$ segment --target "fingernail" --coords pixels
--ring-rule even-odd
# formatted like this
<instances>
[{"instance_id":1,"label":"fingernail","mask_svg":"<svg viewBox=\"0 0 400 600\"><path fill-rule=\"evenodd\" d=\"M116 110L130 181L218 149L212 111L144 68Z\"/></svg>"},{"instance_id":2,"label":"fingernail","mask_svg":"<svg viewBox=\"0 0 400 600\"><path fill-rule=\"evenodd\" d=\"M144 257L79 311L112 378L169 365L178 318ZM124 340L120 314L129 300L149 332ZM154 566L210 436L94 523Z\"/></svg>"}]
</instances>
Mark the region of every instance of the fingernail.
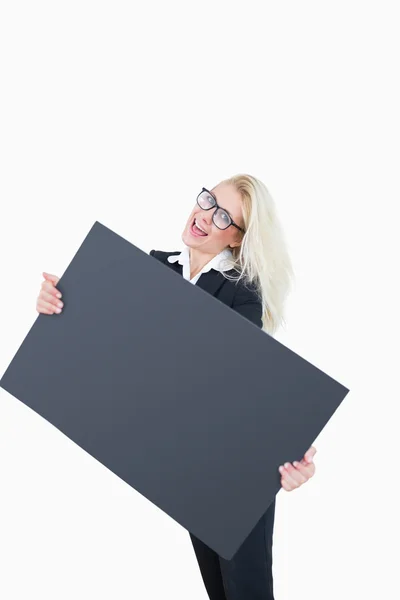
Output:
<instances>
[{"instance_id":1,"label":"fingernail","mask_svg":"<svg viewBox=\"0 0 400 600\"><path fill-rule=\"evenodd\" d=\"M279 471L282 473L284 470L283 466L279 466Z\"/></svg>"},{"instance_id":2,"label":"fingernail","mask_svg":"<svg viewBox=\"0 0 400 600\"><path fill-rule=\"evenodd\" d=\"M58 302L57 306L60 307L64 306L63 305L63 303L62 302Z\"/></svg>"},{"instance_id":3,"label":"fingernail","mask_svg":"<svg viewBox=\"0 0 400 600\"><path fill-rule=\"evenodd\" d=\"M295 462L294 460L293 465L297 467L299 464L296 460Z\"/></svg>"},{"instance_id":4,"label":"fingernail","mask_svg":"<svg viewBox=\"0 0 400 600\"><path fill-rule=\"evenodd\" d=\"M56 296L59 298L61 298L61 293L57 293Z\"/></svg>"},{"instance_id":5,"label":"fingernail","mask_svg":"<svg viewBox=\"0 0 400 600\"><path fill-rule=\"evenodd\" d=\"M55 310L56 313L60 313L62 309L60 308L56 308L56 312Z\"/></svg>"},{"instance_id":6,"label":"fingernail","mask_svg":"<svg viewBox=\"0 0 400 600\"><path fill-rule=\"evenodd\" d=\"M288 468L290 466L290 462L289 464L288 462L284 464L285 468Z\"/></svg>"}]
</instances>

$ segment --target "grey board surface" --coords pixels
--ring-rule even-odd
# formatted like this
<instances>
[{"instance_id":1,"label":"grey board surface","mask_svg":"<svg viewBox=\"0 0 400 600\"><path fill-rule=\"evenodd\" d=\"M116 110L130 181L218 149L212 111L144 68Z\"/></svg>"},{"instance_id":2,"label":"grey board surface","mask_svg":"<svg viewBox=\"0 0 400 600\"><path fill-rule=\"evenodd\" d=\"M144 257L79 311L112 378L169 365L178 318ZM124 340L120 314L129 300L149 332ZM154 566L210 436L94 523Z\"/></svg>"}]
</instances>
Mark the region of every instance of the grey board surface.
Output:
<instances>
[{"instance_id":1,"label":"grey board surface","mask_svg":"<svg viewBox=\"0 0 400 600\"><path fill-rule=\"evenodd\" d=\"M47 420L87 452L223 557L230 559L267 509L281 487L278 466L286 461L299 460L324 428L348 392L347 388L264 332L205 291L194 285L96 220L57 285L63 294L64 308L60 315L39 314L0 381L0 386Z\"/></svg>"}]
</instances>

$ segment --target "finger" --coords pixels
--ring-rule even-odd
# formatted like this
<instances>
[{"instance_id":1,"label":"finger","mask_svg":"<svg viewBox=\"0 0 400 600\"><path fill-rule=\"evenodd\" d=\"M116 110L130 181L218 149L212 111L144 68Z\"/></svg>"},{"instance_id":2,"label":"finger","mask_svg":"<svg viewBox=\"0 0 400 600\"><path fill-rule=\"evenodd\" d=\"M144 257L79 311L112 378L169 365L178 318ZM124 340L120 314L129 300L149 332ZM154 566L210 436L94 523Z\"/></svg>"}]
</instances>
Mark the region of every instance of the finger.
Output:
<instances>
[{"instance_id":1,"label":"finger","mask_svg":"<svg viewBox=\"0 0 400 600\"><path fill-rule=\"evenodd\" d=\"M60 298L62 295L56 287L49 281L44 281L43 283L42 281L41 288L42 290L46 290L48 293L52 294L56 297Z\"/></svg>"},{"instance_id":2,"label":"finger","mask_svg":"<svg viewBox=\"0 0 400 600\"><path fill-rule=\"evenodd\" d=\"M305 463L304 466L302 461L301 465L302 464L306 470L308 478L310 478L314 475L316 470L315 463Z\"/></svg>"},{"instance_id":3,"label":"finger","mask_svg":"<svg viewBox=\"0 0 400 600\"><path fill-rule=\"evenodd\" d=\"M46 314L52 314L57 313L57 314L61 313L62 309L58 307L54 306L54 304L50 303L39 298L37 302L36 308L38 312Z\"/></svg>"},{"instance_id":4,"label":"finger","mask_svg":"<svg viewBox=\"0 0 400 600\"><path fill-rule=\"evenodd\" d=\"M282 481L286 482L286 483L291 489L294 488L299 487L300 484L299 484L290 476L288 470L283 466L279 466L279 470L282 476Z\"/></svg>"},{"instance_id":5,"label":"finger","mask_svg":"<svg viewBox=\"0 0 400 600\"><path fill-rule=\"evenodd\" d=\"M290 462L288 467L287 468L285 463L286 472L287 471L289 476L297 485L301 485L307 481L309 477L307 477L297 469Z\"/></svg>"},{"instance_id":6,"label":"finger","mask_svg":"<svg viewBox=\"0 0 400 600\"><path fill-rule=\"evenodd\" d=\"M304 464L300 462L294 461L293 466L303 475L307 478L309 478L314 474L315 470L315 465L314 463L308 464Z\"/></svg>"},{"instance_id":7,"label":"finger","mask_svg":"<svg viewBox=\"0 0 400 600\"><path fill-rule=\"evenodd\" d=\"M54 294L50 293L45 290L41 290L41 291L38 298L49 303L59 307L62 308L64 304L61 300L54 296Z\"/></svg>"},{"instance_id":8,"label":"finger","mask_svg":"<svg viewBox=\"0 0 400 600\"><path fill-rule=\"evenodd\" d=\"M307 477L303 474L290 463L285 463L284 467L285 467L287 474L286 476L284 472L284 477L289 477L293 482L299 486L307 481Z\"/></svg>"},{"instance_id":9,"label":"finger","mask_svg":"<svg viewBox=\"0 0 400 600\"><path fill-rule=\"evenodd\" d=\"M293 488L290 485L283 477L281 480L281 486L287 491L292 491Z\"/></svg>"},{"instance_id":10,"label":"finger","mask_svg":"<svg viewBox=\"0 0 400 600\"><path fill-rule=\"evenodd\" d=\"M51 282L56 286L59 280L59 277L55 275L45 272L42 273L42 274L45 279Z\"/></svg>"}]
</instances>

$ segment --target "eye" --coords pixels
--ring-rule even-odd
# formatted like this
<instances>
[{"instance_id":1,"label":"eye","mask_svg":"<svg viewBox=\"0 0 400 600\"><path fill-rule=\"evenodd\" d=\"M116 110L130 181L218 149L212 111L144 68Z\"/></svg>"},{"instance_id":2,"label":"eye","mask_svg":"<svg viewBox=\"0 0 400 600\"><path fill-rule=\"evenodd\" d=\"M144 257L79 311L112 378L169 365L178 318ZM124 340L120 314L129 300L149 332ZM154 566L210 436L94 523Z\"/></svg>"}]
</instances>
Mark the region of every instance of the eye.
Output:
<instances>
[{"instance_id":1,"label":"eye","mask_svg":"<svg viewBox=\"0 0 400 600\"><path fill-rule=\"evenodd\" d=\"M221 219L226 223L224 224L228 224L230 221L229 215L226 212L222 211L221 212Z\"/></svg>"}]
</instances>

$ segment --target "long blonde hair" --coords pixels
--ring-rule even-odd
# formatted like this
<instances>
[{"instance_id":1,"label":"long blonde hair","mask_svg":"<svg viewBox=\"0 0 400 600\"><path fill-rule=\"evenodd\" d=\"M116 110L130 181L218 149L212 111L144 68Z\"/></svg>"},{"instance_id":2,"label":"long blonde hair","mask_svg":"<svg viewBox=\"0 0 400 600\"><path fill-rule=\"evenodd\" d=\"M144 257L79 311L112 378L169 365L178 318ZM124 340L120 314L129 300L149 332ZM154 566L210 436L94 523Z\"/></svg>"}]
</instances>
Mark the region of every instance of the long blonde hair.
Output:
<instances>
[{"instance_id":1,"label":"long blonde hair","mask_svg":"<svg viewBox=\"0 0 400 600\"><path fill-rule=\"evenodd\" d=\"M225 275L236 280L241 280L256 287L260 299L262 303L262 329L271 335L275 333L281 325L285 325L285 301L294 280L294 273L282 227L278 217L274 201L266 186L259 179L247 174L239 174L220 182L233 185L242 197L245 232L240 246L232 249L233 259L233 269L240 275L237 277Z\"/></svg>"}]
</instances>

